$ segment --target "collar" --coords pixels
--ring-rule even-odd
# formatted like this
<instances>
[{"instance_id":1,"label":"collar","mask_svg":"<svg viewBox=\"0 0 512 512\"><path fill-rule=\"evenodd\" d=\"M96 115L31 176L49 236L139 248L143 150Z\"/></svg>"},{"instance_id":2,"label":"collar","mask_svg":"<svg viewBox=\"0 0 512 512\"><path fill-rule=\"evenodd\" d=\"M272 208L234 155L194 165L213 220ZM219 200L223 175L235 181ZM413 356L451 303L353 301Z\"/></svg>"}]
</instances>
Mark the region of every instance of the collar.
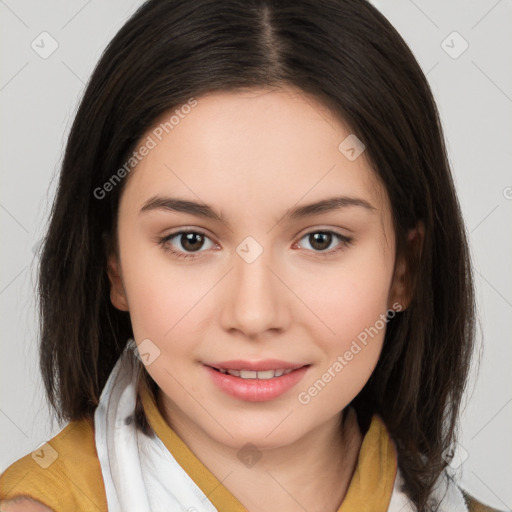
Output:
<instances>
[{"instance_id":1,"label":"collar","mask_svg":"<svg viewBox=\"0 0 512 512\"><path fill-rule=\"evenodd\" d=\"M374 414L368 430L364 436L355 470L345 497L337 512L349 512L355 510L359 512L384 512L388 510L397 472L397 459L395 446L380 416ZM140 389L140 395L146 416L151 427L167 449L219 512L247 512L244 507L195 455L164 419L156 403L154 396L146 386L142 385Z\"/></svg>"}]
</instances>

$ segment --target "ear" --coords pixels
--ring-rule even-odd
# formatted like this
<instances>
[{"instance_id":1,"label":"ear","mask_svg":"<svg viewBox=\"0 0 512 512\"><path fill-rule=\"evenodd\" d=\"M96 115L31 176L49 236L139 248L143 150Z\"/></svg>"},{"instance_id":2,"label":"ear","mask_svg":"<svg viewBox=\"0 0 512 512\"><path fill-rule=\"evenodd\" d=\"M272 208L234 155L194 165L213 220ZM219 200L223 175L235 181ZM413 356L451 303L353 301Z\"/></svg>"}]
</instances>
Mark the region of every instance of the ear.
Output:
<instances>
[{"instance_id":1,"label":"ear","mask_svg":"<svg viewBox=\"0 0 512 512\"><path fill-rule=\"evenodd\" d=\"M110 298L113 306L122 311L128 311L129 309L125 290L121 275L120 264L116 254L112 253L108 258L108 273L110 284Z\"/></svg>"},{"instance_id":2,"label":"ear","mask_svg":"<svg viewBox=\"0 0 512 512\"><path fill-rule=\"evenodd\" d=\"M407 245L401 255L397 257L395 264L394 274L389 296L389 302L388 307L397 311L403 311L408 308L414 294L414 289L416 278L417 269L415 264L419 259L421 255L425 234L425 230L423 222L419 221L415 228L409 230L406 241Z\"/></svg>"}]
</instances>

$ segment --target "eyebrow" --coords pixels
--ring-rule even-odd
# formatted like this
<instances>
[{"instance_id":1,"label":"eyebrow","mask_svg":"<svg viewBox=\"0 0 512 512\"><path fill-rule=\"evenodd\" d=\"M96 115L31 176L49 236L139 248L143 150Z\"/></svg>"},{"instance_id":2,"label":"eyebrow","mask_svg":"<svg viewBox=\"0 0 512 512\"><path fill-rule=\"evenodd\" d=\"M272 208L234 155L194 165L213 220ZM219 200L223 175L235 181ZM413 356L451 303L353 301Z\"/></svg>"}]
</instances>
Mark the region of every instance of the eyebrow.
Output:
<instances>
[{"instance_id":1,"label":"eyebrow","mask_svg":"<svg viewBox=\"0 0 512 512\"><path fill-rule=\"evenodd\" d=\"M139 213L157 210L163 210L186 213L199 217L215 220L229 227L230 223L222 215L216 212L214 208L206 204L188 200L170 197L154 196L147 201L143 205ZM286 211L280 221L290 221L351 207L360 207L374 213L377 209L364 199L354 197L342 196L336 196L305 205L292 208Z\"/></svg>"}]
</instances>

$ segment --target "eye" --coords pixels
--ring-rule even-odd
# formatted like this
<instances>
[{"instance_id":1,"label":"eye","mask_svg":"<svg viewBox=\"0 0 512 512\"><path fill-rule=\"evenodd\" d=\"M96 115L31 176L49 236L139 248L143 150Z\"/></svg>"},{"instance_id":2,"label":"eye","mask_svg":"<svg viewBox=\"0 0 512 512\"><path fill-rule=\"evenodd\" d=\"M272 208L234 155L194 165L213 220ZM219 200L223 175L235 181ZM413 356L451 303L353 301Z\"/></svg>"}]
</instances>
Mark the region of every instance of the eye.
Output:
<instances>
[{"instance_id":1,"label":"eye","mask_svg":"<svg viewBox=\"0 0 512 512\"><path fill-rule=\"evenodd\" d=\"M308 233L299 240L307 240L307 242L313 251L322 254L329 255L344 249L352 243L352 239L350 238L335 232L327 230L321 230ZM337 245L332 246L337 240Z\"/></svg>"},{"instance_id":2,"label":"eye","mask_svg":"<svg viewBox=\"0 0 512 512\"><path fill-rule=\"evenodd\" d=\"M165 251L170 253L174 256L183 259L199 257L199 253L203 252L214 247L215 245L207 235L199 231L191 230L183 230L170 234L165 237L160 239L159 243ZM352 239L338 233L327 230L318 230L306 234L299 240L306 240L310 247L305 248L319 254L327 256L335 253L346 248L352 243ZM204 243L209 241L210 245Z\"/></svg>"},{"instance_id":3,"label":"eye","mask_svg":"<svg viewBox=\"0 0 512 512\"><path fill-rule=\"evenodd\" d=\"M197 256L192 253L205 252L200 250L204 247L206 240L210 241L211 246L205 248L209 249L214 245L207 235L201 232L195 231L183 231L172 233L163 238L159 242L164 250L171 253L175 256L181 258L193 258Z\"/></svg>"}]
</instances>

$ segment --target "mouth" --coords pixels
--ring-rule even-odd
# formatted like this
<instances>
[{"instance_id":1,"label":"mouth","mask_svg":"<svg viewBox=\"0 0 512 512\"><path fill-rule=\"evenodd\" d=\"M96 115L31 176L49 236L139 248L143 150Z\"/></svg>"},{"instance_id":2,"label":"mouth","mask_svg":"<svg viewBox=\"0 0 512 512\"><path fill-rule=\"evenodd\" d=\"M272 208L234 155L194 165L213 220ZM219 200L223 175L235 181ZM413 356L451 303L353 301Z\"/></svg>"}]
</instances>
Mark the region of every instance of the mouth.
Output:
<instances>
[{"instance_id":1,"label":"mouth","mask_svg":"<svg viewBox=\"0 0 512 512\"><path fill-rule=\"evenodd\" d=\"M282 369L270 370L258 371L244 370L228 369L211 367L215 370L219 371L220 373L227 374L244 379L257 379L266 380L285 375L291 373L295 369Z\"/></svg>"},{"instance_id":2,"label":"mouth","mask_svg":"<svg viewBox=\"0 0 512 512\"><path fill-rule=\"evenodd\" d=\"M303 377L311 364L299 364L276 360L265 360L256 362L244 361L230 361L219 363L204 363L204 367L209 374L214 384L222 391L233 397L244 401L259 402L271 400L282 395L295 386Z\"/></svg>"}]
</instances>

